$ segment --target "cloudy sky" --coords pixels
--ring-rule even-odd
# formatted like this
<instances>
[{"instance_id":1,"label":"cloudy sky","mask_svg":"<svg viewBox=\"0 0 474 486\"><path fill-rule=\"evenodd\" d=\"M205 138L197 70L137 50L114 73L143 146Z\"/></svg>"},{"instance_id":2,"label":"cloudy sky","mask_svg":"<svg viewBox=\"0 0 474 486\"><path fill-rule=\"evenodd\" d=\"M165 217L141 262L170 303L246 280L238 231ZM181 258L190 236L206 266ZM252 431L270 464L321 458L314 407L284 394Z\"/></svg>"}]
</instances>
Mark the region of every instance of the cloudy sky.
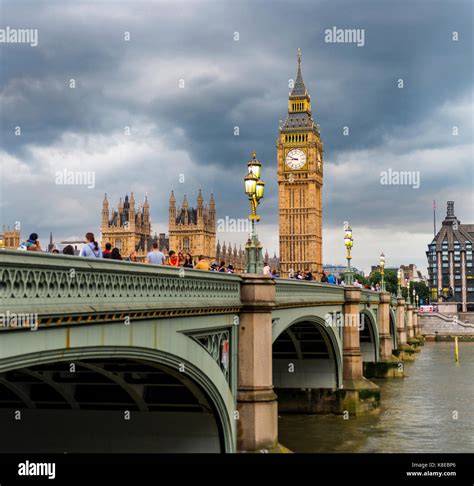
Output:
<instances>
[{"instance_id":1,"label":"cloudy sky","mask_svg":"<svg viewBox=\"0 0 474 486\"><path fill-rule=\"evenodd\" d=\"M279 120L286 117L289 81L296 76L296 51L301 47L303 77L312 98L314 120L320 124L324 148L324 263L344 262L343 221L351 222L355 239L353 264L368 271L384 250L388 267L411 262L426 270L425 249L433 234L432 201L438 201L438 228L446 210L446 200L455 200L455 212L461 222L473 223L473 3L469 0L268 1L193 2L129 1L0 1L1 28L38 29L38 45L0 43L0 102L1 142L0 223L12 225L19 220L23 237L36 230L45 244L51 230L56 241L99 231L103 194L108 193L111 207L127 192L133 191L138 203L148 193L154 231L167 231L168 199L172 188L180 202L185 193L192 202L201 187L206 200L212 191L217 201L217 218L244 218L249 213L241 182L253 148L262 162L267 191L261 207L260 237L266 249L278 252L276 146ZM364 30L364 45L325 42L325 30L334 28ZM65 171L94 173L94 186L57 184L57 173ZM382 172L411 171L415 179L411 185L381 185ZM243 243L247 234L220 232L219 239Z\"/></svg>"}]
</instances>

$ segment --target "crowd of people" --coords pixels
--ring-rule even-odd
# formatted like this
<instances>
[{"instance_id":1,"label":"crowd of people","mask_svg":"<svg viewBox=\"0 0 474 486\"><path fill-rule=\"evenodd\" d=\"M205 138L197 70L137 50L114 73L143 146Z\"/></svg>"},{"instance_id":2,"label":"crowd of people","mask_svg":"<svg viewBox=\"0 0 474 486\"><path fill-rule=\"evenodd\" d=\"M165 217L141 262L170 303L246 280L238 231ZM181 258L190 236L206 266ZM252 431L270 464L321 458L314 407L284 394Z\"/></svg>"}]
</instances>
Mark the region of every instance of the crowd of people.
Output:
<instances>
[{"instance_id":1,"label":"crowd of people","mask_svg":"<svg viewBox=\"0 0 474 486\"><path fill-rule=\"evenodd\" d=\"M189 252L185 254L180 251L177 253L171 249L166 256L160 249L157 242L152 245L152 250L147 254L146 263L153 265L163 265L228 273L234 273L234 268L232 264L226 265L224 261L219 262L212 262L201 255L195 260ZM128 257L123 258L118 248L114 247L109 243L105 243L105 250L101 249L93 234L89 232L85 236L86 241L79 253L80 257L99 258L117 260L123 260L133 262L138 262L137 252L133 251ZM18 250L35 251L42 251L37 233L32 233L28 239L20 244ZM313 274L308 268L303 271L298 271L290 273L289 279L311 281L315 281ZM337 285L345 285L343 279L331 273L327 274L324 271L321 277L321 283L325 283ZM264 262L263 274L273 278L279 278L280 276L277 270L269 266L268 262ZM372 285L364 285L355 279L353 286L370 290L380 292L381 288L379 283ZM66 255L75 255L74 249L70 244L63 249L62 253ZM53 249L52 253L60 253L58 249Z\"/></svg>"},{"instance_id":2,"label":"crowd of people","mask_svg":"<svg viewBox=\"0 0 474 486\"><path fill-rule=\"evenodd\" d=\"M153 265L163 265L177 267L190 268L220 272L230 273L234 273L234 268L232 264L226 265L224 261L219 263L210 261L201 254L196 260L189 252L185 254L180 251L177 253L171 249L166 256L160 249L157 242L152 245L152 250L147 254L146 263ZM119 248L113 247L110 243L106 243L103 251L95 238L94 234L89 232L85 236L85 242L79 253L80 257L130 261L131 262L138 262L138 256L136 250L124 258L121 254ZM43 251L40 244L37 233L32 233L28 239L20 244L18 250L33 251ZM63 255L75 255L74 248L70 245L66 245L62 251ZM60 254L59 249L52 249L52 254Z\"/></svg>"}]
</instances>

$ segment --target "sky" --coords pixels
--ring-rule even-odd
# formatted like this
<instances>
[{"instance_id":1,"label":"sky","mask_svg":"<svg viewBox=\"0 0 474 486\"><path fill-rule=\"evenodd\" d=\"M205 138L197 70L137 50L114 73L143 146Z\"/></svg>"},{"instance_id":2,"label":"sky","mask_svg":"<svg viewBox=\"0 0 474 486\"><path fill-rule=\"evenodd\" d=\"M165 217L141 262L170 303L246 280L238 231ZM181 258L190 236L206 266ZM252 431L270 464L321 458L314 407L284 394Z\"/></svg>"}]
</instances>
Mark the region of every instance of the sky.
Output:
<instances>
[{"instance_id":1,"label":"sky","mask_svg":"<svg viewBox=\"0 0 474 486\"><path fill-rule=\"evenodd\" d=\"M138 205L148 195L154 232L168 232L168 197L173 189L179 204L185 195L194 204L200 187L206 202L213 192L219 220L239 220L248 216L249 206L242 188L247 163L254 148L263 166L262 175L267 190L260 207L259 235L265 250L278 253L278 191L276 175L276 142L280 120L285 119L290 84L296 75L296 52L301 47L303 79L311 96L313 120L319 124L324 147L323 224L323 259L326 264L344 263L343 222L349 221L354 232L353 265L368 272L384 251L387 268L414 262L426 274L426 249L433 236L433 199L437 204L437 228L446 214L446 201L455 200L455 215L464 223L473 223L473 3L469 0L416 0L242 1L44 1L0 0L0 29L37 29L37 43L0 42L0 225L20 224L23 239L35 230L45 245L52 231L55 241L82 237L88 231L99 233L103 196L107 192L111 207L132 190ZM364 42L329 42L328 29L357 29ZM218 233L219 240L243 244L248 234L228 227ZM86 173L95 180L65 184L62 175ZM396 184L400 171L408 174L404 184Z\"/></svg>"}]
</instances>

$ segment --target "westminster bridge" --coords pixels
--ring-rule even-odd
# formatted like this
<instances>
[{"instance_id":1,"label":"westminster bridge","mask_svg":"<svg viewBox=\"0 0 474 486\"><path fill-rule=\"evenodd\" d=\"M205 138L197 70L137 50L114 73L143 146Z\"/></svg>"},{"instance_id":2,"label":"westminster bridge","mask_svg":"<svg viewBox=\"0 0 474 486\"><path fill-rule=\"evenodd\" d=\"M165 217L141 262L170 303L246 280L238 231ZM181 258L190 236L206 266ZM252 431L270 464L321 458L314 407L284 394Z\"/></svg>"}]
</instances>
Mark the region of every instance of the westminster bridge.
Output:
<instances>
[{"instance_id":1,"label":"westminster bridge","mask_svg":"<svg viewBox=\"0 0 474 486\"><path fill-rule=\"evenodd\" d=\"M279 451L277 412L360 414L376 411L380 401L380 390L369 378L403 378L403 360L412 360L421 343L418 310L386 292L379 293L354 287L264 277L260 275L236 275L125 262L3 250L0 254L0 428L2 432L1 451L58 452L109 451L113 452L216 451Z\"/></svg>"}]
</instances>

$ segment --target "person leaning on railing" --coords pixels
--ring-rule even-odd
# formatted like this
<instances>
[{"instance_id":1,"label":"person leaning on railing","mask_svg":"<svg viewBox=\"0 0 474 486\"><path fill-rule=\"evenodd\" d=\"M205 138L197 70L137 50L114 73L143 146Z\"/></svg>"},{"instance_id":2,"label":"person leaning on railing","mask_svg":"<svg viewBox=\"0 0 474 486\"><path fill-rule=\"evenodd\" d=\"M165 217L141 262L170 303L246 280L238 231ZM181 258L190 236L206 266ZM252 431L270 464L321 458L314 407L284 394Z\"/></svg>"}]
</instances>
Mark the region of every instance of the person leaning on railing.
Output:
<instances>
[{"instance_id":1,"label":"person leaning on railing","mask_svg":"<svg viewBox=\"0 0 474 486\"><path fill-rule=\"evenodd\" d=\"M194 268L196 269L205 270L210 270L210 263L204 256L200 255L199 258L198 262L195 266Z\"/></svg>"}]
</instances>

